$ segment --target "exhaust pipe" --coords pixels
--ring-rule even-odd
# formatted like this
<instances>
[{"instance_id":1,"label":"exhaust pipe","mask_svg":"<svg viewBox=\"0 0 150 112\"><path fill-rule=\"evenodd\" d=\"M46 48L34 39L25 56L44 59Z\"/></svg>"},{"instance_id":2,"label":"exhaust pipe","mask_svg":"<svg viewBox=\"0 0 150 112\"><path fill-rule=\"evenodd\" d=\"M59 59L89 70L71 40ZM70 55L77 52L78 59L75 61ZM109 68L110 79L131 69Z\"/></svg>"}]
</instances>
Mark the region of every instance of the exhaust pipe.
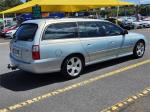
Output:
<instances>
[{"instance_id":1,"label":"exhaust pipe","mask_svg":"<svg viewBox=\"0 0 150 112\"><path fill-rule=\"evenodd\" d=\"M19 67L15 66L14 66L10 64L8 64L7 68L13 70L15 70Z\"/></svg>"}]
</instances>

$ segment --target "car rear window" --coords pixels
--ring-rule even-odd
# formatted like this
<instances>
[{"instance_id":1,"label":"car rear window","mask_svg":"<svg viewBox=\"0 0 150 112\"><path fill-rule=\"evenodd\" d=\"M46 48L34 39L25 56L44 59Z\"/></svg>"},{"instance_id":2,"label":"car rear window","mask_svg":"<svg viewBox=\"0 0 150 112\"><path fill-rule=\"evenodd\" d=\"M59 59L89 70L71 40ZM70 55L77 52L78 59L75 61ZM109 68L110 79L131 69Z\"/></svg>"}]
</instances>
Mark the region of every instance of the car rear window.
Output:
<instances>
[{"instance_id":1,"label":"car rear window","mask_svg":"<svg viewBox=\"0 0 150 112\"><path fill-rule=\"evenodd\" d=\"M36 24L26 23L28 24L22 24L17 31L15 35L15 39L17 40L26 41L33 41L34 39L34 37L38 27L38 25Z\"/></svg>"}]
</instances>

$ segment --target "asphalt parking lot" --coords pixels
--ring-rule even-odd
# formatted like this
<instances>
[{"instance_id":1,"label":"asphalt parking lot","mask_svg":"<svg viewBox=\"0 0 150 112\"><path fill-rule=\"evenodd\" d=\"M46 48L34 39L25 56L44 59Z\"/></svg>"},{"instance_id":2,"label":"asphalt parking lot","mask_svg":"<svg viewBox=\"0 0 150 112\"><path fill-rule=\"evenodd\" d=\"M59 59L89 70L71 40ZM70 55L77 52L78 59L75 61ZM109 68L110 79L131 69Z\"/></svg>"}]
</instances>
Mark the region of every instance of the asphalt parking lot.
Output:
<instances>
[{"instance_id":1,"label":"asphalt parking lot","mask_svg":"<svg viewBox=\"0 0 150 112\"><path fill-rule=\"evenodd\" d=\"M123 112L148 112L150 111L148 107L150 103L150 96L148 92L144 95L134 99L134 102L129 103L124 107L120 109L115 105L129 98L150 87L150 41L150 29L142 29L134 31L136 30L130 31L140 33L146 36L148 40L146 52L143 58L139 59L134 59L130 56L109 61L86 67L83 75L76 79L68 80L66 78L62 77L60 73L42 74L33 74L25 72L20 70L12 71L6 68L9 63L9 40L0 39L0 101L0 112L62 112L98 112L103 111L114 112L118 111Z\"/></svg>"}]
</instances>

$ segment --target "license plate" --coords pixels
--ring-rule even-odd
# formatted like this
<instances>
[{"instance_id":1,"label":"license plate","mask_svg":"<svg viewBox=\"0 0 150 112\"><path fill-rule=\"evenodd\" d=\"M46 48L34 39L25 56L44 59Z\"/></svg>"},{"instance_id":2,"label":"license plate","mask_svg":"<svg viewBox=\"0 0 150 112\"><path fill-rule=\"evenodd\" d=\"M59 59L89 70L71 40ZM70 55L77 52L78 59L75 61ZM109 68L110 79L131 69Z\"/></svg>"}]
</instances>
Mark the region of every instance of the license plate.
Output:
<instances>
[{"instance_id":1,"label":"license plate","mask_svg":"<svg viewBox=\"0 0 150 112\"><path fill-rule=\"evenodd\" d=\"M21 53L19 49L13 49L12 51L14 55L19 57L20 55L21 57Z\"/></svg>"}]
</instances>

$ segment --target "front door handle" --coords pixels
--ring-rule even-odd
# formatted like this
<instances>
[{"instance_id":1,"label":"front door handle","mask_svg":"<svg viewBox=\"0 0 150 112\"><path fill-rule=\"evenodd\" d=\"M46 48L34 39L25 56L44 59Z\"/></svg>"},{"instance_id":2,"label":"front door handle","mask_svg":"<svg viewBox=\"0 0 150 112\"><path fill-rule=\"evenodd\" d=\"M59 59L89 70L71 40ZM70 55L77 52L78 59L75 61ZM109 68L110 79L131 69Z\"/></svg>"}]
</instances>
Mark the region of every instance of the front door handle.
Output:
<instances>
[{"instance_id":1,"label":"front door handle","mask_svg":"<svg viewBox=\"0 0 150 112\"><path fill-rule=\"evenodd\" d=\"M86 45L88 46L92 45L90 44L90 43Z\"/></svg>"},{"instance_id":2,"label":"front door handle","mask_svg":"<svg viewBox=\"0 0 150 112\"><path fill-rule=\"evenodd\" d=\"M113 42L112 40L111 44L115 44L114 40Z\"/></svg>"}]
</instances>

